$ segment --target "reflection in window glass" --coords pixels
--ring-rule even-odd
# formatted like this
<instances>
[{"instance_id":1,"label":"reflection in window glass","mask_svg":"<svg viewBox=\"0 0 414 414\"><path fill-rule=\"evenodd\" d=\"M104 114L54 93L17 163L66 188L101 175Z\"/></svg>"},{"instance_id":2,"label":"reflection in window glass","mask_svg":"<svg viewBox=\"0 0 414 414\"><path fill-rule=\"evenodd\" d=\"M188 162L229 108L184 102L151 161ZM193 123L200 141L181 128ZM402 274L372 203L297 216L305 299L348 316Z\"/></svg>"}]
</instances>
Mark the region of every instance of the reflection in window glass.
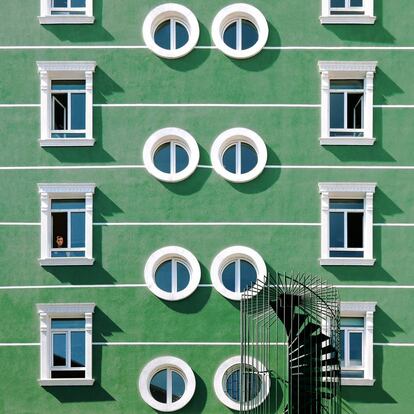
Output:
<instances>
[{"instance_id":1,"label":"reflection in window glass","mask_svg":"<svg viewBox=\"0 0 414 414\"><path fill-rule=\"evenodd\" d=\"M168 50L175 50L185 46L189 39L189 34L187 29L184 24L174 19L170 19L160 24L155 31L154 36L154 40L157 45L162 48Z\"/></svg>"},{"instance_id":2,"label":"reflection in window glass","mask_svg":"<svg viewBox=\"0 0 414 414\"><path fill-rule=\"evenodd\" d=\"M257 164L258 160L257 152L255 150L252 146L246 143L242 142L238 142L231 145L224 151L222 158L223 165L226 170L234 174L244 174L249 172L255 168Z\"/></svg>"},{"instance_id":3,"label":"reflection in window glass","mask_svg":"<svg viewBox=\"0 0 414 414\"><path fill-rule=\"evenodd\" d=\"M365 322L363 317L341 317L341 359L340 357L341 365L341 373L342 377L351 378L363 378L364 374L363 365L363 339Z\"/></svg>"},{"instance_id":4,"label":"reflection in window glass","mask_svg":"<svg viewBox=\"0 0 414 414\"><path fill-rule=\"evenodd\" d=\"M257 278L257 272L254 266L249 262L245 260L241 259L237 259L226 266L222 272L221 276L222 282L225 288L233 292L239 293L244 291L256 282Z\"/></svg>"},{"instance_id":5,"label":"reflection in window glass","mask_svg":"<svg viewBox=\"0 0 414 414\"><path fill-rule=\"evenodd\" d=\"M251 369L245 373L244 382L244 390L245 402L253 400L259 394L261 387L261 381L259 376L255 370ZM226 385L225 390L228 397L237 402L240 402L241 380L241 373L239 369L233 371L228 375L225 383Z\"/></svg>"},{"instance_id":6,"label":"reflection in window glass","mask_svg":"<svg viewBox=\"0 0 414 414\"><path fill-rule=\"evenodd\" d=\"M231 48L235 50L244 50L248 49L252 47L257 43L258 39L258 31L255 25L251 22L245 19L238 19L227 26L224 31L223 36L223 40L226 45Z\"/></svg>"},{"instance_id":7,"label":"reflection in window glass","mask_svg":"<svg viewBox=\"0 0 414 414\"><path fill-rule=\"evenodd\" d=\"M183 377L176 371L170 368L168 368L160 371L155 374L152 378L150 382L150 391L153 398L157 401L163 403L170 403L178 401L183 395L185 390L185 383Z\"/></svg>"},{"instance_id":8,"label":"reflection in window glass","mask_svg":"<svg viewBox=\"0 0 414 414\"><path fill-rule=\"evenodd\" d=\"M175 259L171 259L164 262L158 267L155 273L155 282L158 287L162 290L166 292L173 293L178 292L186 288L190 281L190 274L187 266L183 263Z\"/></svg>"},{"instance_id":9,"label":"reflection in window glass","mask_svg":"<svg viewBox=\"0 0 414 414\"><path fill-rule=\"evenodd\" d=\"M180 145L174 142L169 142L161 145L155 152L153 160L156 168L161 171L165 173L170 174L178 173L182 171L188 166L189 162L189 156L187 151Z\"/></svg>"}]
</instances>

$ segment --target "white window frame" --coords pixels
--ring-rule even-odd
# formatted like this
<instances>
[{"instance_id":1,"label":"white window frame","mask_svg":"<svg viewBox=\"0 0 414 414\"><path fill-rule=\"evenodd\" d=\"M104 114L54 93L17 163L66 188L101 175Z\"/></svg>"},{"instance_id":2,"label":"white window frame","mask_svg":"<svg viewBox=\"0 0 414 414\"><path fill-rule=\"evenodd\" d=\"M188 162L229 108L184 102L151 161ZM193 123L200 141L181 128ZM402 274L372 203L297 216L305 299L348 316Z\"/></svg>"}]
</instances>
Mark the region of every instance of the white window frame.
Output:
<instances>
[{"instance_id":1,"label":"white window frame","mask_svg":"<svg viewBox=\"0 0 414 414\"><path fill-rule=\"evenodd\" d=\"M145 279L148 289L158 297L164 300L173 301L183 300L192 294L197 288L200 282L201 276L201 270L199 262L193 254L188 250L178 246L167 246L156 251L149 257L146 263L144 271ZM158 268L161 264L168 260L182 263L188 268L190 279L187 287L180 291L176 290L172 292L166 292L158 287L155 282L155 275ZM173 273L172 278L177 277L173 266Z\"/></svg>"},{"instance_id":2,"label":"white window frame","mask_svg":"<svg viewBox=\"0 0 414 414\"><path fill-rule=\"evenodd\" d=\"M324 183L319 183L319 191L321 195L321 252L320 265L324 266L329 265L351 265L370 266L374 265L375 261L373 257L373 199L376 187L376 183L362 183L358 182L348 183L326 182ZM364 199L363 238L363 257L329 257L330 247L330 231L329 227L330 219L330 212L329 203L330 199Z\"/></svg>"},{"instance_id":3,"label":"white window frame","mask_svg":"<svg viewBox=\"0 0 414 414\"><path fill-rule=\"evenodd\" d=\"M376 142L373 136L373 101L374 79L377 63L376 61L319 61L318 63L321 76L321 130L320 145L372 145ZM364 80L364 90L362 115L363 123L363 137L351 137L347 136L339 137L330 137L330 80L353 80Z\"/></svg>"},{"instance_id":4,"label":"white window frame","mask_svg":"<svg viewBox=\"0 0 414 414\"><path fill-rule=\"evenodd\" d=\"M40 122L41 126L41 136L39 142L41 147L58 146L93 146L95 142L93 135L93 74L97 63L93 61L78 61L74 62L64 61L38 61L37 65L40 76L40 94L41 118ZM52 100L52 96L53 92L51 86L53 80L85 80L85 138L51 138Z\"/></svg>"},{"instance_id":5,"label":"white window frame","mask_svg":"<svg viewBox=\"0 0 414 414\"><path fill-rule=\"evenodd\" d=\"M59 303L53 304L37 304L37 309L40 319L40 377L37 382L42 386L89 386L93 385L94 381L92 377L92 318L95 306L95 303L71 303L67 304ZM52 352L52 333L51 324L52 320L58 318L80 318L85 319L85 378L52 378L51 375L53 359Z\"/></svg>"},{"instance_id":6,"label":"white window frame","mask_svg":"<svg viewBox=\"0 0 414 414\"><path fill-rule=\"evenodd\" d=\"M340 302L340 317L364 317L364 328L348 328L353 331L363 329L362 344L362 367L344 367L345 370L364 370L364 378L341 378L341 385L358 386L372 386L375 382L373 375L373 340L374 318L374 314L377 302Z\"/></svg>"},{"instance_id":7,"label":"white window frame","mask_svg":"<svg viewBox=\"0 0 414 414\"><path fill-rule=\"evenodd\" d=\"M374 14L374 0L363 0L363 8L352 8L350 7L342 9L345 11L363 11L363 14L331 14L331 0L322 0L322 15L320 16L320 20L321 24L374 24L376 20L376 16ZM350 3L349 0L346 0L346 3Z\"/></svg>"},{"instance_id":8,"label":"white window frame","mask_svg":"<svg viewBox=\"0 0 414 414\"><path fill-rule=\"evenodd\" d=\"M40 0L40 15L38 18L40 24L93 24L95 20L93 13L93 0L86 0L85 5L87 6L83 9L86 13L82 15L69 14L65 15L52 15L52 0ZM61 11L70 10L70 8L62 8ZM77 7L76 10L80 10Z\"/></svg>"},{"instance_id":9,"label":"white window frame","mask_svg":"<svg viewBox=\"0 0 414 414\"><path fill-rule=\"evenodd\" d=\"M180 410L188 404L194 395L196 387L196 381L195 376L190 366L184 360L171 356L163 356L150 361L142 370L138 380L138 390L143 400L150 406L156 410L163 412L171 412ZM178 371L182 377L185 383L185 389L184 393L180 399L174 402L162 403L153 398L150 389L150 382L154 375L164 369Z\"/></svg>"},{"instance_id":10,"label":"white window frame","mask_svg":"<svg viewBox=\"0 0 414 414\"><path fill-rule=\"evenodd\" d=\"M90 183L86 184L70 183L49 184L41 183L37 185L40 194L41 212L41 256L38 261L40 265L45 266L89 265L93 265L94 261L93 254L93 239L92 235L93 221L93 196L96 185ZM85 199L85 257L51 257L52 247L52 226L51 203L53 199L73 199L80 198Z\"/></svg>"}]
</instances>

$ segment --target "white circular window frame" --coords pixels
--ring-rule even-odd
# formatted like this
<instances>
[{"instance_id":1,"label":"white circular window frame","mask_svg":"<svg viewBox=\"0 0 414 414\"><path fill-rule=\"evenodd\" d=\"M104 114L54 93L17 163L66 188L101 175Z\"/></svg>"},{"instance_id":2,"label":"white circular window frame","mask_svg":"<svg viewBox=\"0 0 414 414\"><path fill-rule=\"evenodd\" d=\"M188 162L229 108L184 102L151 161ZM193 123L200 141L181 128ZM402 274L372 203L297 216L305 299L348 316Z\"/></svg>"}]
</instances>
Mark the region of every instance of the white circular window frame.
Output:
<instances>
[{"instance_id":1,"label":"white circular window frame","mask_svg":"<svg viewBox=\"0 0 414 414\"><path fill-rule=\"evenodd\" d=\"M145 167L150 174L159 180L165 182L173 183L182 181L189 177L196 169L198 165L200 154L198 145L195 139L187 131L177 128L168 127L157 131L148 138L144 146L143 153L143 159ZM177 173L166 173L161 171L155 166L154 159L155 153L160 146L166 143L170 143L173 142L178 144L184 148L188 154L189 162L186 168Z\"/></svg>"},{"instance_id":2,"label":"white circular window frame","mask_svg":"<svg viewBox=\"0 0 414 414\"><path fill-rule=\"evenodd\" d=\"M222 9L215 17L212 24L212 39L217 48L229 57L237 59L246 59L254 56L262 50L268 40L269 30L267 20L260 10L250 5L243 3L236 3L228 6ZM226 45L223 39L224 32L228 25L237 20L238 19L244 19L249 21L254 24L258 32L258 41L251 47L244 50L236 50Z\"/></svg>"},{"instance_id":3,"label":"white circular window frame","mask_svg":"<svg viewBox=\"0 0 414 414\"><path fill-rule=\"evenodd\" d=\"M147 404L156 410L163 412L173 412L179 410L189 403L194 394L196 386L196 381L195 376L190 366L184 361L178 358L170 356L164 356L151 360L143 369L139 377L138 384L138 389L141 396ZM183 377L185 384L185 390L183 396L178 401L170 403L162 403L154 399L150 390L150 381L157 372L169 368L178 371Z\"/></svg>"},{"instance_id":4,"label":"white circular window frame","mask_svg":"<svg viewBox=\"0 0 414 414\"><path fill-rule=\"evenodd\" d=\"M218 368L214 377L214 389L217 397L224 405L233 410L240 410L240 403L235 401L228 396L225 391L225 383L228 372L239 368L241 364L241 356L234 356L223 362ZM248 357L247 365L257 370L261 380L262 388L258 396L250 402L248 409L254 409L264 402L270 391L270 378L266 368L260 361L252 357Z\"/></svg>"},{"instance_id":5,"label":"white circular window frame","mask_svg":"<svg viewBox=\"0 0 414 414\"><path fill-rule=\"evenodd\" d=\"M200 265L196 257L191 252L184 248L177 246L167 246L156 251L149 257L146 263L144 271L145 281L147 286L151 292L161 299L169 301L178 301L186 298L192 294L197 288L200 282L201 276L201 270ZM183 262L188 269L190 277L187 287L180 291L176 292L167 292L161 289L155 283L155 275L158 268L164 261L175 259Z\"/></svg>"},{"instance_id":6,"label":"white circular window frame","mask_svg":"<svg viewBox=\"0 0 414 414\"><path fill-rule=\"evenodd\" d=\"M143 24L143 37L146 45L155 55L168 59L174 59L182 57L186 55L192 51L198 42L200 32L198 20L191 10L184 6L174 3L167 3L154 8L146 17ZM175 19L184 25L187 29L189 38L186 44L180 48L172 50L165 49L157 45L154 39L155 32L160 24L169 19Z\"/></svg>"},{"instance_id":7,"label":"white circular window frame","mask_svg":"<svg viewBox=\"0 0 414 414\"><path fill-rule=\"evenodd\" d=\"M218 174L228 181L236 183L243 183L251 181L258 177L263 171L267 162L267 147L263 140L258 134L251 130L246 128L232 128L221 133L214 142L211 149L211 162L214 169ZM246 143L253 147L257 154L257 164L252 170L246 173L240 174L230 172L223 166L223 154L228 147L239 142Z\"/></svg>"},{"instance_id":8,"label":"white circular window frame","mask_svg":"<svg viewBox=\"0 0 414 414\"><path fill-rule=\"evenodd\" d=\"M262 257L253 249L243 246L232 246L221 251L214 259L211 266L210 273L212 283L215 289L226 298L240 302L243 292L233 292L225 287L222 281L222 272L228 264L238 259L246 260L253 265L257 273L257 279L256 283L249 291L252 295L256 295L262 288L262 285L265 281L267 272L266 265Z\"/></svg>"}]
</instances>

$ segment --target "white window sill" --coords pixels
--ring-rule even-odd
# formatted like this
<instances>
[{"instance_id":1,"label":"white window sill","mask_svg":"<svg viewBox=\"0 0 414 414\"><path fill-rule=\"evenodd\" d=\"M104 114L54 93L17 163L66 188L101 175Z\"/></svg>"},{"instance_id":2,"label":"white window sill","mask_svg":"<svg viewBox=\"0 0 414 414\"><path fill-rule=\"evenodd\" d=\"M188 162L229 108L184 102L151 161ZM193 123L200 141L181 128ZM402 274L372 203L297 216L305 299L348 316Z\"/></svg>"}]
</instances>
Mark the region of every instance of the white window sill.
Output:
<instances>
[{"instance_id":1,"label":"white window sill","mask_svg":"<svg viewBox=\"0 0 414 414\"><path fill-rule=\"evenodd\" d=\"M330 265L335 266L348 266L352 265L359 266L373 266L376 260L377 259L359 258L345 258L338 257L334 258L321 258L319 259L321 267L322 266L328 266Z\"/></svg>"},{"instance_id":2,"label":"white window sill","mask_svg":"<svg viewBox=\"0 0 414 414\"><path fill-rule=\"evenodd\" d=\"M50 15L46 16L38 16L39 23L42 24L93 24L95 20L94 16L78 15Z\"/></svg>"},{"instance_id":3,"label":"white window sill","mask_svg":"<svg viewBox=\"0 0 414 414\"><path fill-rule=\"evenodd\" d=\"M65 378L57 378L53 379L39 379L38 381L39 385L44 386L93 386L95 379L73 378L67 379Z\"/></svg>"},{"instance_id":4,"label":"white window sill","mask_svg":"<svg viewBox=\"0 0 414 414\"><path fill-rule=\"evenodd\" d=\"M320 19L321 24L374 24L376 20L376 16L360 15L330 15L326 16L321 16Z\"/></svg>"},{"instance_id":5,"label":"white window sill","mask_svg":"<svg viewBox=\"0 0 414 414\"><path fill-rule=\"evenodd\" d=\"M340 146L349 145L353 146L358 145L369 146L374 144L376 139L375 138L357 137L321 137L320 140L320 145L342 145Z\"/></svg>"},{"instance_id":6,"label":"white window sill","mask_svg":"<svg viewBox=\"0 0 414 414\"><path fill-rule=\"evenodd\" d=\"M355 378L341 378L341 385L350 386L373 386L375 382L375 379Z\"/></svg>"},{"instance_id":7,"label":"white window sill","mask_svg":"<svg viewBox=\"0 0 414 414\"><path fill-rule=\"evenodd\" d=\"M43 147L52 147L63 146L74 147L89 146L93 146L95 143L95 139L91 138L50 138L46 139L39 139L40 146Z\"/></svg>"},{"instance_id":8,"label":"white window sill","mask_svg":"<svg viewBox=\"0 0 414 414\"><path fill-rule=\"evenodd\" d=\"M50 258L38 259L40 265L43 266L81 266L79 265L89 266L93 265L95 259L91 258L81 257L58 257L54 258Z\"/></svg>"}]
</instances>

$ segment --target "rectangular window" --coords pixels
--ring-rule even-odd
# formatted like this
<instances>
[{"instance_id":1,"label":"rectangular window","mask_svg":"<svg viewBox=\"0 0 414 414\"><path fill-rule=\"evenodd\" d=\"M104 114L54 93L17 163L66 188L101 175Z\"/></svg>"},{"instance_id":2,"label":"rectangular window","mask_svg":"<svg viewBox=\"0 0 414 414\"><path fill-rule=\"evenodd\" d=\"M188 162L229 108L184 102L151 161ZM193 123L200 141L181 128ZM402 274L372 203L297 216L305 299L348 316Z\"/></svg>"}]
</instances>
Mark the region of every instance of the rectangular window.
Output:
<instances>
[{"instance_id":1,"label":"rectangular window","mask_svg":"<svg viewBox=\"0 0 414 414\"><path fill-rule=\"evenodd\" d=\"M344 136L353 137L364 137L363 115L364 111L364 80L330 80L330 137Z\"/></svg>"},{"instance_id":2,"label":"rectangular window","mask_svg":"<svg viewBox=\"0 0 414 414\"><path fill-rule=\"evenodd\" d=\"M364 257L363 235L364 221L364 199L329 199L329 253L330 257Z\"/></svg>"},{"instance_id":3,"label":"rectangular window","mask_svg":"<svg viewBox=\"0 0 414 414\"><path fill-rule=\"evenodd\" d=\"M331 15L362 15L365 13L364 0L330 0L330 9Z\"/></svg>"},{"instance_id":4,"label":"rectangular window","mask_svg":"<svg viewBox=\"0 0 414 414\"><path fill-rule=\"evenodd\" d=\"M51 0L51 10L50 8L51 15L86 15L86 0Z\"/></svg>"},{"instance_id":5,"label":"rectangular window","mask_svg":"<svg viewBox=\"0 0 414 414\"><path fill-rule=\"evenodd\" d=\"M52 80L51 85L51 102L52 106L51 117L51 138L86 138L86 89L84 80Z\"/></svg>"},{"instance_id":6,"label":"rectangular window","mask_svg":"<svg viewBox=\"0 0 414 414\"><path fill-rule=\"evenodd\" d=\"M341 317L341 356L340 360L341 364L341 376L347 378L364 378L364 362L363 357L365 322L364 317Z\"/></svg>"},{"instance_id":7,"label":"rectangular window","mask_svg":"<svg viewBox=\"0 0 414 414\"><path fill-rule=\"evenodd\" d=\"M62 200L51 200L52 236L51 257L85 257L85 199L64 199Z\"/></svg>"}]
</instances>

